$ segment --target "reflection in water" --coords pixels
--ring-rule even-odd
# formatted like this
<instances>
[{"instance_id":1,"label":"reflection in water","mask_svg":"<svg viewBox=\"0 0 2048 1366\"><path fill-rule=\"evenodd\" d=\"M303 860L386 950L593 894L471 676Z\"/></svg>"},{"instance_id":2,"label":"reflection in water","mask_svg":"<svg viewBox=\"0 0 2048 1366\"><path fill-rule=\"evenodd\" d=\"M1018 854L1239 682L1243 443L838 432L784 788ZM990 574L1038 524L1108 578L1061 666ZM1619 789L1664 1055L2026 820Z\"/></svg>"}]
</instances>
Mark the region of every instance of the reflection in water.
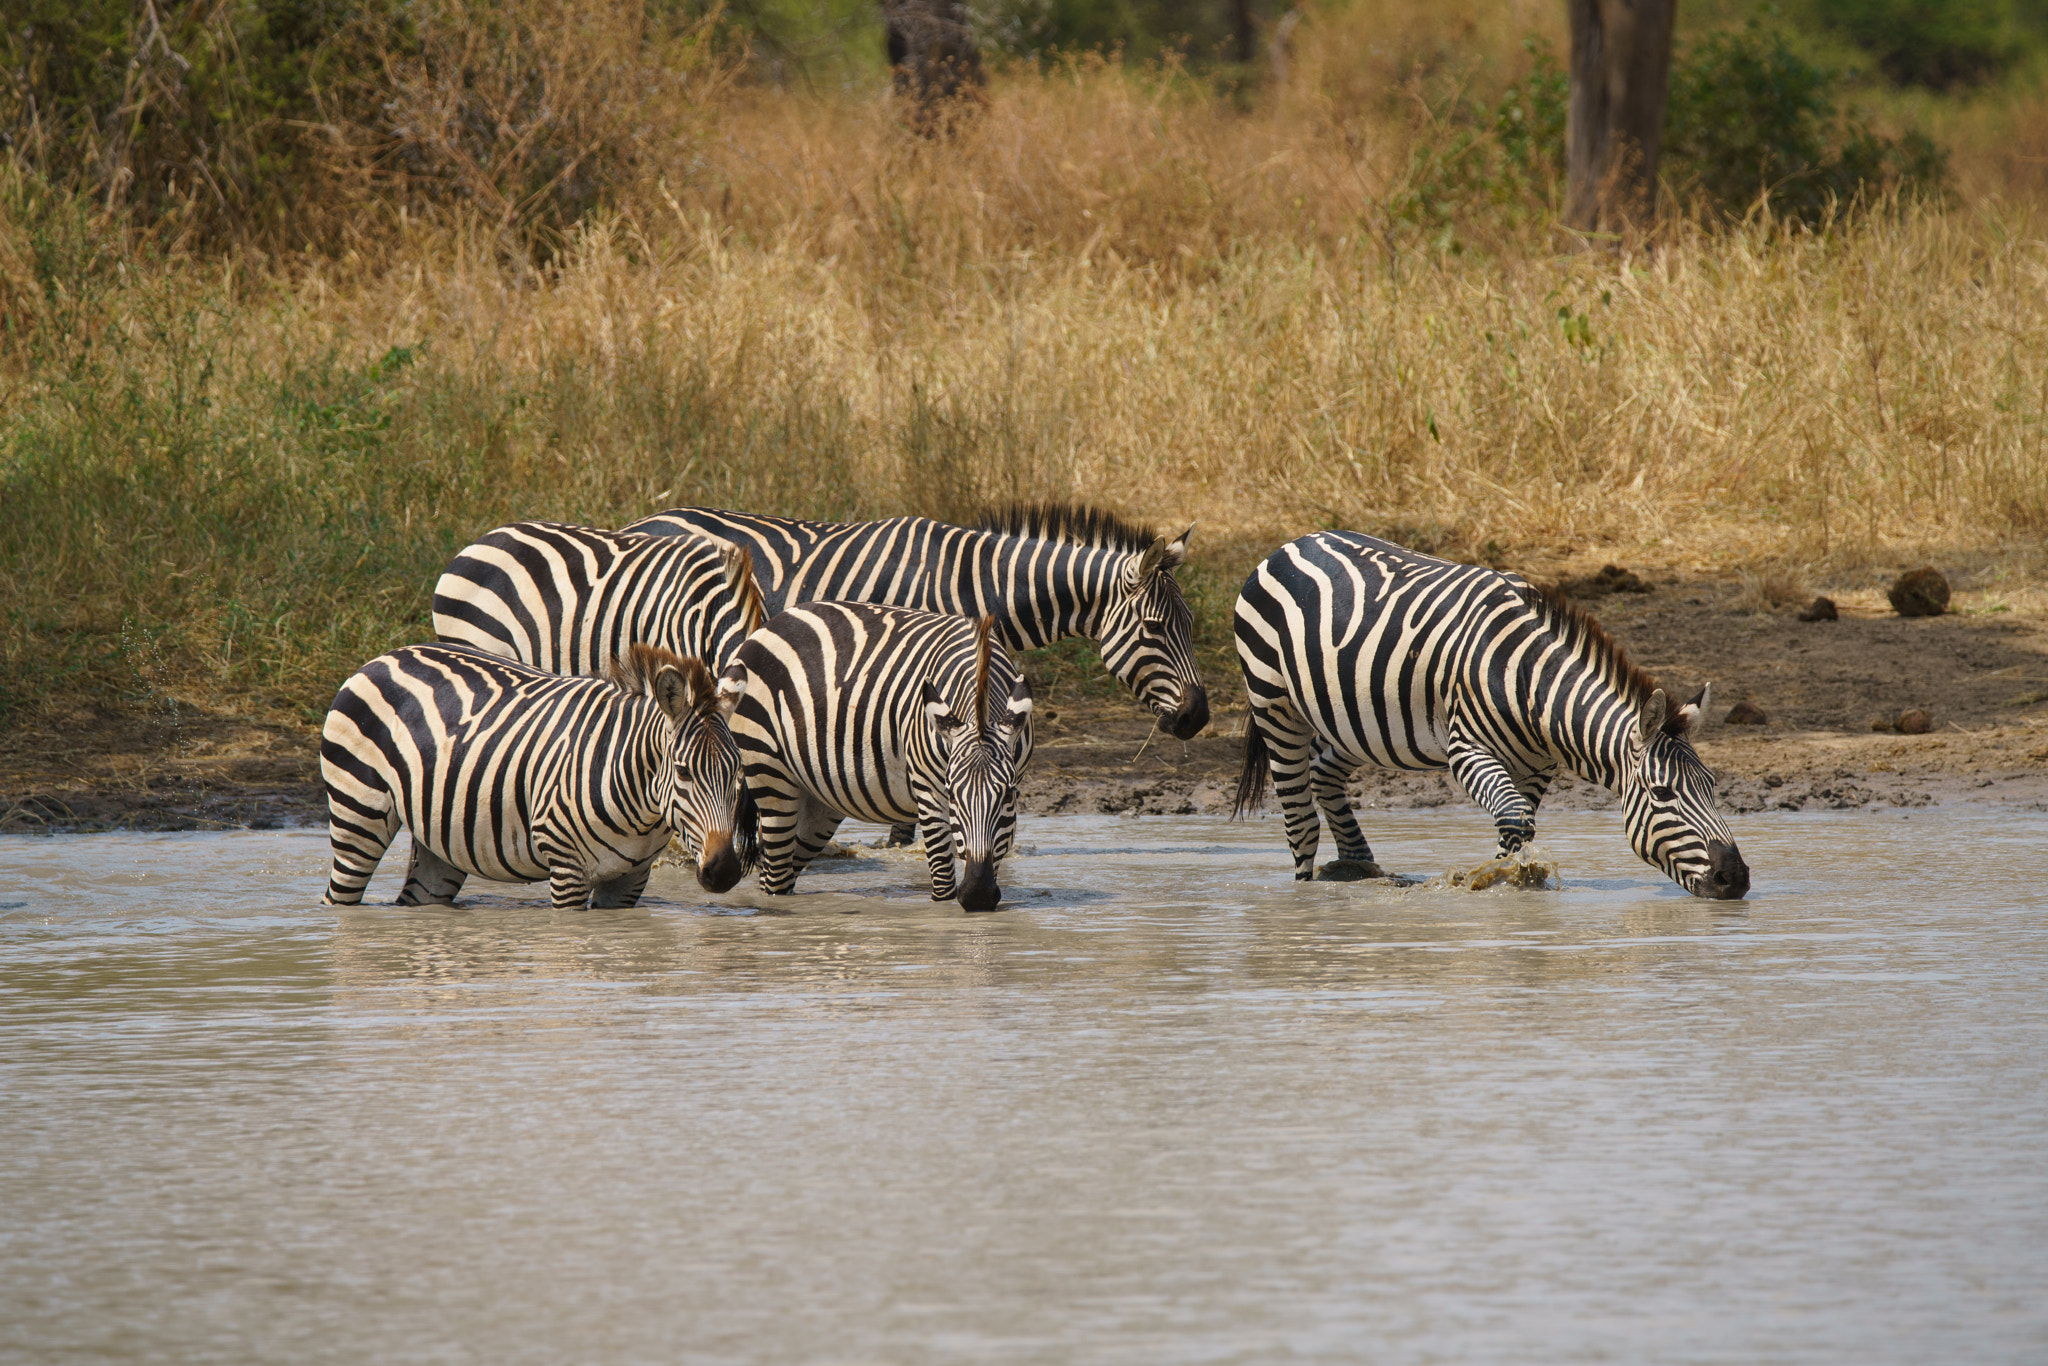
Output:
<instances>
[{"instance_id":1,"label":"reflection in water","mask_svg":"<svg viewBox=\"0 0 2048 1366\"><path fill-rule=\"evenodd\" d=\"M2048 1101L2045 897L2025 876L2048 826L2039 816L1927 814L1753 820L1740 831L1759 889L1741 905L1700 903L1616 855L1611 814L1555 818L1544 841L1567 877L1559 894L1294 885L1273 828L1199 820L1040 820L1006 876L1006 910L978 917L923 898L919 864L878 856L818 868L795 898L704 897L684 873L663 869L641 910L554 914L542 889L482 886L457 909L318 909L325 841L308 833L0 841L0 1196L0 1358L331 1360L1272 1360L2032 1360L2048 1345L2036 1271L2048 1249L2048 1193L2036 1152ZM1487 837L1482 817L1386 817L1384 844L1431 874ZM1918 869L1913 884L1870 882L1872 862Z\"/></svg>"}]
</instances>

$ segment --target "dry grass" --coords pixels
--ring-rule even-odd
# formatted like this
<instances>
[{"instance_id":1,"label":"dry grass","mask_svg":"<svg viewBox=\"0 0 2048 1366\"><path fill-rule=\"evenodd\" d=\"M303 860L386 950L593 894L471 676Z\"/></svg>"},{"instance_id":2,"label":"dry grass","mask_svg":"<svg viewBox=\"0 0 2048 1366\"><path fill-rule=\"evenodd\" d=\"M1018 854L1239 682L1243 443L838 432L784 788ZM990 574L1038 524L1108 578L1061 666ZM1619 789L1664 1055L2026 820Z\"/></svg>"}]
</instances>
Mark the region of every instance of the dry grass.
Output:
<instances>
[{"instance_id":1,"label":"dry grass","mask_svg":"<svg viewBox=\"0 0 2048 1366\"><path fill-rule=\"evenodd\" d=\"M1613 253L1563 251L1535 198L1465 212L1454 251L1394 209L1433 172L1427 100L1303 58L1270 104L1244 113L1163 72L1141 78L1095 63L998 79L985 117L953 143L909 135L882 98L728 91L675 159L642 154L612 210L563 236L545 266L507 244L503 212L362 220L352 253L252 268L238 259L118 262L117 231L17 184L0 219L0 303L14 328L0 353L0 471L17 514L0 533L1 688L29 709L81 692L281 699L313 712L362 657L422 633L432 575L458 546L500 520L552 515L612 524L685 500L812 515L964 514L993 497L1082 496L1158 524L1196 522L1213 558L1194 575L1205 630L1218 638L1244 562L1275 542L1327 525L1382 531L1448 553L1525 558L1593 545L1664 565L1846 567L1947 553L2026 565L2048 527L2048 248L2031 190L1869 215L1813 234L1759 221L1716 234L1679 222ZM1478 67L1512 75L1512 57L1494 52Z\"/></svg>"}]
</instances>

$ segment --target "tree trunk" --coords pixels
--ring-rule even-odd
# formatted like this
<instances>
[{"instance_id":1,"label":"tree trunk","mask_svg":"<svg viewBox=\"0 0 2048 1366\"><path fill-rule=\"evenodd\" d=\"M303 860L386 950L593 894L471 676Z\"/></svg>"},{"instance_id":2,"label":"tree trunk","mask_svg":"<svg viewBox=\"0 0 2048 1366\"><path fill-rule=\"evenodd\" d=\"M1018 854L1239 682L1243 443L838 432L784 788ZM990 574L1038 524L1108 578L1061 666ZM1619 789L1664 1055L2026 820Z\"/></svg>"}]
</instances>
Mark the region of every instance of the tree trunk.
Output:
<instances>
[{"instance_id":1,"label":"tree trunk","mask_svg":"<svg viewBox=\"0 0 2048 1366\"><path fill-rule=\"evenodd\" d=\"M943 131L953 115L978 101L986 78L962 0L883 0L887 50L896 93L914 100L916 124L926 132Z\"/></svg>"},{"instance_id":2,"label":"tree trunk","mask_svg":"<svg viewBox=\"0 0 2048 1366\"><path fill-rule=\"evenodd\" d=\"M1236 60L1247 65L1256 59L1256 33L1253 18L1251 0L1233 0L1232 11L1232 26Z\"/></svg>"},{"instance_id":3,"label":"tree trunk","mask_svg":"<svg viewBox=\"0 0 2048 1366\"><path fill-rule=\"evenodd\" d=\"M1668 87L1676 0L1568 0L1570 39L1567 222L1585 230L1613 229L1629 219L1647 220L1655 208L1656 178Z\"/></svg>"}]
</instances>

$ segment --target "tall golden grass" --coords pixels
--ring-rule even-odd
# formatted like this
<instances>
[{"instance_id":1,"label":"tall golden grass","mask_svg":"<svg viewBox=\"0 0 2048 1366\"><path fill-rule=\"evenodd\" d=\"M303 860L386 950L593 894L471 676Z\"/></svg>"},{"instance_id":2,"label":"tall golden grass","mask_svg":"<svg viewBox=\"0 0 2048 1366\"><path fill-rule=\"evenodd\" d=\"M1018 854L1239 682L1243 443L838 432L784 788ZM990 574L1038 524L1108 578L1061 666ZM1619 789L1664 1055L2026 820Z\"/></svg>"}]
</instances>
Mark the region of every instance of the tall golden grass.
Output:
<instances>
[{"instance_id":1,"label":"tall golden grass","mask_svg":"<svg viewBox=\"0 0 2048 1366\"><path fill-rule=\"evenodd\" d=\"M1516 74L1504 42L1460 73L1401 77L1395 56L1337 67L1327 32L1256 107L1210 98L1192 77L1086 60L999 75L985 111L952 140L917 137L880 93L797 96L726 83L675 140L648 139L609 201L536 256L510 237L501 203L428 214L368 203L344 251L296 258L126 256L121 229L15 175L0 218L0 467L12 511L0 531L0 703L31 712L74 696L181 688L216 701L274 699L316 714L339 679L370 653L423 635L433 574L455 549L496 522L543 515L616 525L661 506L698 500L799 515L969 514L992 499L1073 496L1174 528L1196 520L1202 629L1220 647L1235 582L1262 549L1321 526L1376 530L1450 554L1513 560L1571 543L1688 565L1842 564L2038 546L2048 522L2048 251L2037 186L1969 164L1967 195L1945 204L1863 206L1814 232L1755 215L1722 231L1675 218L1612 248L1582 251L1552 228L1547 187L1458 202L1448 228L1409 212L1443 175L1431 88Z\"/></svg>"}]
</instances>

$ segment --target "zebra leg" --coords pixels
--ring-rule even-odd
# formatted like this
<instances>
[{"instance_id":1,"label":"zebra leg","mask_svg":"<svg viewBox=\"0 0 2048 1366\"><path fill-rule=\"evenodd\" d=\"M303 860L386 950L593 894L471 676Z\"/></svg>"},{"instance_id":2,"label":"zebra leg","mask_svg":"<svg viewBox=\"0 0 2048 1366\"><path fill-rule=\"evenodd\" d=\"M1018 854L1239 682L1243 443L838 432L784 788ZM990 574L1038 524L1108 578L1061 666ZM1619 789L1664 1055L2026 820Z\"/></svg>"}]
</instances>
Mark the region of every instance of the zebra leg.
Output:
<instances>
[{"instance_id":1,"label":"zebra leg","mask_svg":"<svg viewBox=\"0 0 2048 1366\"><path fill-rule=\"evenodd\" d=\"M909 847L918 837L918 828L915 822L892 823L885 847Z\"/></svg>"},{"instance_id":2,"label":"zebra leg","mask_svg":"<svg viewBox=\"0 0 2048 1366\"><path fill-rule=\"evenodd\" d=\"M951 900L956 896L955 857L950 819L944 807L934 800L929 803L921 802L918 820L926 853L930 884L930 896L933 901Z\"/></svg>"},{"instance_id":3,"label":"zebra leg","mask_svg":"<svg viewBox=\"0 0 2048 1366\"><path fill-rule=\"evenodd\" d=\"M381 788L347 795L330 786L330 840L332 851L332 867L323 905L359 905L368 882L403 824L391 794Z\"/></svg>"},{"instance_id":4,"label":"zebra leg","mask_svg":"<svg viewBox=\"0 0 2048 1366\"><path fill-rule=\"evenodd\" d=\"M787 895L791 890L798 870L793 861L804 800L802 794L791 791L765 774L749 772L748 783L755 796L759 820L758 886L768 895Z\"/></svg>"},{"instance_id":5,"label":"zebra leg","mask_svg":"<svg viewBox=\"0 0 2048 1366\"><path fill-rule=\"evenodd\" d=\"M791 879L801 874L830 841L844 818L840 813L807 800L800 812L795 832Z\"/></svg>"},{"instance_id":6,"label":"zebra leg","mask_svg":"<svg viewBox=\"0 0 2048 1366\"><path fill-rule=\"evenodd\" d=\"M556 862L550 865L550 889L552 908L557 911L583 911L590 905L592 884L584 868L579 864Z\"/></svg>"},{"instance_id":7,"label":"zebra leg","mask_svg":"<svg viewBox=\"0 0 2048 1366\"><path fill-rule=\"evenodd\" d=\"M407 877L396 903L404 907L431 904L450 905L465 883L468 874L435 854L415 838Z\"/></svg>"},{"instance_id":8,"label":"zebra leg","mask_svg":"<svg viewBox=\"0 0 2048 1366\"><path fill-rule=\"evenodd\" d=\"M590 906L594 909L630 909L636 906L649 880L653 864L648 864L613 879L595 884L591 891Z\"/></svg>"},{"instance_id":9,"label":"zebra leg","mask_svg":"<svg viewBox=\"0 0 2048 1366\"><path fill-rule=\"evenodd\" d=\"M1256 712L1256 721L1268 749L1268 763L1294 863L1294 877L1299 881L1312 880L1320 832L1316 804L1310 789L1310 771L1319 747L1314 731L1297 720L1291 707L1275 706Z\"/></svg>"},{"instance_id":10,"label":"zebra leg","mask_svg":"<svg viewBox=\"0 0 2048 1366\"><path fill-rule=\"evenodd\" d=\"M1328 881L1348 881L1386 876L1375 861L1350 803L1347 786L1358 766L1349 764L1332 750L1326 748L1317 755L1310 768L1309 785L1315 801L1337 845L1337 858L1319 870L1319 876Z\"/></svg>"},{"instance_id":11,"label":"zebra leg","mask_svg":"<svg viewBox=\"0 0 2048 1366\"><path fill-rule=\"evenodd\" d=\"M1449 767L1467 793L1493 816L1499 833L1499 856L1505 857L1516 852L1534 836L1534 808L1502 763L1490 753L1469 744L1462 744L1454 737L1449 749Z\"/></svg>"}]
</instances>

